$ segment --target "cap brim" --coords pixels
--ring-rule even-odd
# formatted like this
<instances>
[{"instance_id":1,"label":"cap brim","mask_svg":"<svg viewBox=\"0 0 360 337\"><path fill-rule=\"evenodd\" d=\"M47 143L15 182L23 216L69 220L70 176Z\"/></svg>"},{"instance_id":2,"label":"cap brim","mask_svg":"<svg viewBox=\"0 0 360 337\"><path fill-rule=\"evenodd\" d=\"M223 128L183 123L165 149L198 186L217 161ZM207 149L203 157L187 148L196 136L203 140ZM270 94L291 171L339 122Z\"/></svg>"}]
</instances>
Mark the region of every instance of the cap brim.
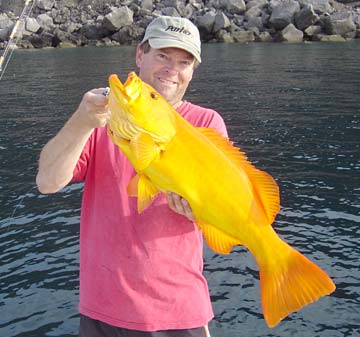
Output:
<instances>
[{"instance_id":1,"label":"cap brim","mask_svg":"<svg viewBox=\"0 0 360 337\"><path fill-rule=\"evenodd\" d=\"M151 47L156 49L167 48L177 48L182 49L188 52L193 55L198 62L201 63L201 58L199 52L194 48L190 45L181 41L173 39L157 38L150 38L148 41Z\"/></svg>"}]
</instances>

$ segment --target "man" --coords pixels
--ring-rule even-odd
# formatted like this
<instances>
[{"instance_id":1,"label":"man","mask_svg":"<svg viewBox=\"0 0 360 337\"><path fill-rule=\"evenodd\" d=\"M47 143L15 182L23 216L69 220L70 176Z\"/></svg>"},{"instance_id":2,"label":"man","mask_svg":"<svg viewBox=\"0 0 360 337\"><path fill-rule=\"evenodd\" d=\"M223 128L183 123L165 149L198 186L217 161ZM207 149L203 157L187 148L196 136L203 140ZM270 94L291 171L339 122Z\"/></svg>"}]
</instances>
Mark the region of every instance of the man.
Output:
<instances>
[{"instance_id":1,"label":"man","mask_svg":"<svg viewBox=\"0 0 360 337\"><path fill-rule=\"evenodd\" d=\"M172 337L209 336L206 325L213 316L207 283L203 275L202 236L195 223L188 203L177 195L159 196L141 215L137 214L136 198L127 197L126 186L135 173L127 159L109 139L106 132L107 110L107 98L103 95L105 88L90 90L85 94L78 108L59 132L43 149L40 156L37 184L41 193L54 193L72 181L84 181L80 231L80 337L124 336L129 337L151 336L156 337ZM199 31L188 19L162 16L150 23L136 52L136 63L139 68L139 76L161 93L180 114L194 125L214 128L226 135L226 129L222 119L215 111L196 106L182 99L192 78L195 67L201 62Z\"/></svg>"}]
</instances>

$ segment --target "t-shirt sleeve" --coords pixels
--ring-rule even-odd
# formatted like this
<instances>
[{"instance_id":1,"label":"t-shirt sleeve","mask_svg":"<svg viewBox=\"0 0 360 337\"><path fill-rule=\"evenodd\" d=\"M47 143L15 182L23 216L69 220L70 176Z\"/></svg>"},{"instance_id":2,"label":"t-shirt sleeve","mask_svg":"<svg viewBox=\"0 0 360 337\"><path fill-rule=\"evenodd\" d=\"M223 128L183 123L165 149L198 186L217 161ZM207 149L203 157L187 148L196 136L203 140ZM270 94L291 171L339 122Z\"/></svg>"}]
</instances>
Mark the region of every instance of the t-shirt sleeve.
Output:
<instances>
[{"instance_id":1,"label":"t-shirt sleeve","mask_svg":"<svg viewBox=\"0 0 360 337\"><path fill-rule=\"evenodd\" d=\"M212 110L212 116L209 123L208 128L212 128L221 133L224 137L228 137L228 134L227 129L225 123L223 119L217 112Z\"/></svg>"},{"instance_id":2,"label":"t-shirt sleeve","mask_svg":"<svg viewBox=\"0 0 360 337\"><path fill-rule=\"evenodd\" d=\"M90 157L90 152L93 135L91 135L84 147L77 163L73 172L73 177L71 181L74 182L84 181L86 176L87 171Z\"/></svg>"}]
</instances>

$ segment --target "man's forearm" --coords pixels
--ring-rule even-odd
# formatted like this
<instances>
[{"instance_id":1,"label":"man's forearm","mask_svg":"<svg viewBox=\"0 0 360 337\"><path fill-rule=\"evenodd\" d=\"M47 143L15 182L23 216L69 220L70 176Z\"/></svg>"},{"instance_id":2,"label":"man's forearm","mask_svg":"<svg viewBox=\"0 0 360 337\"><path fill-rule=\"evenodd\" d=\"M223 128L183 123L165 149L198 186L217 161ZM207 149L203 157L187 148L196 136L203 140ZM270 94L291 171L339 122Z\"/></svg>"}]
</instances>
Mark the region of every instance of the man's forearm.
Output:
<instances>
[{"instance_id":1,"label":"man's forearm","mask_svg":"<svg viewBox=\"0 0 360 337\"><path fill-rule=\"evenodd\" d=\"M51 193L55 193L65 186L71 181L75 167L85 145L93 130L92 128L82 126L75 113L54 138L51 139L45 146L40 154L38 175L37 173L36 181L39 191L46 194Z\"/></svg>"}]
</instances>

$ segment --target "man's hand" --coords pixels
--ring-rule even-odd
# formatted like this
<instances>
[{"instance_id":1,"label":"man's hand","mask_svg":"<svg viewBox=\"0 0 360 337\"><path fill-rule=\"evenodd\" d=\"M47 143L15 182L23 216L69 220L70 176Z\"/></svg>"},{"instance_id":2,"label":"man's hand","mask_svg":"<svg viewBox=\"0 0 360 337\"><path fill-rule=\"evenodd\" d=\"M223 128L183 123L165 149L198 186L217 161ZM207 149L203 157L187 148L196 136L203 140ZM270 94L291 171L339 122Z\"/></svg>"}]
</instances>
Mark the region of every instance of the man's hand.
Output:
<instances>
[{"instance_id":1,"label":"man's hand","mask_svg":"<svg viewBox=\"0 0 360 337\"><path fill-rule=\"evenodd\" d=\"M83 125L91 129L100 127L104 126L107 122L110 113L107 107L108 102L108 98L104 94L107 88L98 88L87 92L83 97L81 102L79 106L74 115Z\"/></svg>"},{"instance_id":2,"label":"man's hand","mask_svg":"<svg viewBox=\"0 0 360 337\"><path fill-rule=\"evenodd\" d=\"M167 198L169 206L173 211L186 217L191 221L195 221L195 219L189 204L185 199L178 195L174 193L169 192L167 195Z\"/></svg>"}]
</instances>

